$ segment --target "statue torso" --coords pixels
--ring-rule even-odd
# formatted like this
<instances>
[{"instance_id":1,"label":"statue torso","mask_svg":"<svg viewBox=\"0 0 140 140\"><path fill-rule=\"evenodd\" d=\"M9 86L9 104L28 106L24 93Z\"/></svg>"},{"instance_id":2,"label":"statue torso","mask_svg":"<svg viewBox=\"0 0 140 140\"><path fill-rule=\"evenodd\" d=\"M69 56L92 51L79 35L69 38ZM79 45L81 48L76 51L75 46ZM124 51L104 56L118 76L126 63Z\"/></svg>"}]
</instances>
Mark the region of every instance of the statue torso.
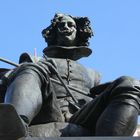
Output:
<instances>
[{"instance_id":1,"label":"statue torso","mask_svg":"<svg viewBox=\"0 0 140 140\"><path fill-rule=\"evenodd\" d=\"M90 91L90 89L96 85L98 79L96 78L100 75L95 71L94 70L92 71L87 69L76 61L75 61L68 59L63 59L53 58L53 59L55 62L57 69L63 80L65 84L73 87L80 90L85 92L88 95ZM74 112L75 111L71 109L70 104L71 103L75 104L74 103L74 102L70 96L66 94L66 91L64 87L60 85L53 83L54 90L56 94L58 103L59 103L60 107L62 111L63 112L67 114L73 114ZM92 100L93 99L88 96L82 94L72 90L70 90L75 99L77 100L80 106L82 106ZM55 76L53 76L51 77L57 80L59 79Z\"/></svg>"}]
</instances>

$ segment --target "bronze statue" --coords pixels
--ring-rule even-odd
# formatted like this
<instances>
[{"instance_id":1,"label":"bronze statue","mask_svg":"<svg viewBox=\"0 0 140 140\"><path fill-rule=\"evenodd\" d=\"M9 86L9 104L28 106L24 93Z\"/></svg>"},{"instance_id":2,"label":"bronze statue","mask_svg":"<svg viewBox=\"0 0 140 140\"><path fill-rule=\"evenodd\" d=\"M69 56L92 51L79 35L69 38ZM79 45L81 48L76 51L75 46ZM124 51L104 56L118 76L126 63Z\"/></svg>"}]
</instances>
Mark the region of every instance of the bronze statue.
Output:
<instances>
[{"instance_id":1,"label":"bronze statue","mask_svg":"<svg viewBox=\"0 0 140 140\"><path fill-rule=\"evenodd\" d=\"M26 54L21 55L19 62L20 66L12 71L8 76L9 81L4 100L4 104L9 104L14 107L9 110L14 110L18 115L18 122L22 121L20 124L22 132L20 136L45 136L49 133L47 125L52 128L55 122L56 130L58 126L63 132L58 136L132 136L137 126L137 121L140 105L140 84L138 80L128 76L123 76L111 82L103 84L99 84L100 80L100 74L94 70L88 69L77 62L80 58L89 56L92 52L88 45L89 45L88 40L93 34L92 30L90 26L90 20L86 17L75 17L68 15L59 13L54 16L51 22L51 25L42 31L43 36L48 45L43 51L44 55L37 63L33 63L31 58ZM4 132L0 126L0 131ZM32 131L30 134L28 130ZM38 130L42 127L41 131Z\"/></svg>"}]
</instances>

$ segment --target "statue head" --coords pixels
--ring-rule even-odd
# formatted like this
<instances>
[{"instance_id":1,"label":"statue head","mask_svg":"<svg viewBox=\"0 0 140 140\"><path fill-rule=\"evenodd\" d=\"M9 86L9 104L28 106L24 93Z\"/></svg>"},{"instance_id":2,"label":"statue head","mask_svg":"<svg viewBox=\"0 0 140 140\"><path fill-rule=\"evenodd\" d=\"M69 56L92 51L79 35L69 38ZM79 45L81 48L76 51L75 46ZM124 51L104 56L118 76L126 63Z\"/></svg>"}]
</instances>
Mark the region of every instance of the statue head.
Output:
<instances>
[{"instance_id":1,"label":"statue head","mask_svg":"<svg viewBox=\"0 0 140 140\"><path fill-rule=\"evenodd\" d=\"M54 17L51 21L51 25L42 31L42 34L45 39L45 40L48 44L48 46L51 45L58 45L60 42L58 40L59 37L65 39L73 36L74 38L74 42L73 46L87 46L89 44L88 41L88 40L93 34L92 30L90 26L90 22L88 18L86 17L73 17L70 15L69 15L58 13L57 15L56 13ZM62 33L65 35L60 35ZM72 45L67 45L70 46ZM65 31L62 31L63 30Z\"/></svg>"},{"instance_id":2,"label":"statue head","mask_svg":"<svg viewBox=\"0 0 140 140\"><path fill-rule=\"evenodd\" d=\"M81 55L80 57L87 56L91 54L91 50L88 48L87 47L89 44L88 40L93 34L92 30L90 26L90 22L88 18L86 17L72 17L74 16L58 13L57 13L51 21L51 25L43 30L42 33L43 36L48 45L47 50L51 51L54 46L59 46L59 48L62 48L70 51L71 48L74 48L74 50L79 49L76 51L80 50ZM82 47L84 49L81 49L81 45ZM45 49L44 52L46 49L45 47ZM79 57L77 58L79 59ZM56 53L56 50L55 51Z\"/></svg>"}]
</instances>

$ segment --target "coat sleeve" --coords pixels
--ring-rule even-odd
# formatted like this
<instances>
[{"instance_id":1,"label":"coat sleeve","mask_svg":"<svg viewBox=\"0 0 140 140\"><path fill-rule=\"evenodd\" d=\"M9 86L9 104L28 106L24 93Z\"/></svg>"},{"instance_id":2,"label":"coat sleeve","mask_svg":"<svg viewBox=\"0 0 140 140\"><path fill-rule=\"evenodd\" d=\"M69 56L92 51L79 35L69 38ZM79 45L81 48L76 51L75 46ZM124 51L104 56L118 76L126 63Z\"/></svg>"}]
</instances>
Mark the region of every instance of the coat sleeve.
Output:
<instances>
[{"instance_id":1,"label":"coat sleeve","mask_svg":"<svg viewBox=\"0 0 140 140\"><path fill-rule=\"evenodd\" d=\"M97 71L90 68L87 69L88 73L88 74L91 79L92 86L90 87L94 87L98 85L99 85L99 84L101 80L101 74Z\"/></svg>"}]
</instances>

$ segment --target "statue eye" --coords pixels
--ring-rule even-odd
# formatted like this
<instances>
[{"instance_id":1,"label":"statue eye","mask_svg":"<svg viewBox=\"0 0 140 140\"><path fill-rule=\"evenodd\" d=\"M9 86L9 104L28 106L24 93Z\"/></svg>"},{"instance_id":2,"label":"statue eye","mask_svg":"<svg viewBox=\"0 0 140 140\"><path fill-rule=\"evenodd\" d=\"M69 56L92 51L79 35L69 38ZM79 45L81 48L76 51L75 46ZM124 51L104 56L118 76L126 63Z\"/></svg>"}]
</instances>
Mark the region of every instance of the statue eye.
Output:
<instances>
[{"instance_id":1,"label":"statue eye","mask_svg":"<svg viewBox=\"0 0 140 140\"><path fill-rule=\"evenodd\" d=\"M58 28L63 28L65 25L65 23L63 22L59 22L58 24Z\"/></svg>"},{"instance_id":2,"label":"statue eye","mask_svg":"<svg viewBox=\"0 0 140 140\"><path fill-rule=\"evenodd\" d=\"M72 22L68 22L68 27L75 27L76 28L75 24Z\"/></svg>"},{"instance_id":3,"label":"statue eye","mask_svg":"<svg viewBox=\"0 0 140 140\"><path fill-rule=\"evenodd\" d=\"M73 27L76 28L76 25L72 22L60 22L59 21L58 26L59 29L63 29L65 27L69 27L69 28Z\"/></svg>"}]
</instances>

